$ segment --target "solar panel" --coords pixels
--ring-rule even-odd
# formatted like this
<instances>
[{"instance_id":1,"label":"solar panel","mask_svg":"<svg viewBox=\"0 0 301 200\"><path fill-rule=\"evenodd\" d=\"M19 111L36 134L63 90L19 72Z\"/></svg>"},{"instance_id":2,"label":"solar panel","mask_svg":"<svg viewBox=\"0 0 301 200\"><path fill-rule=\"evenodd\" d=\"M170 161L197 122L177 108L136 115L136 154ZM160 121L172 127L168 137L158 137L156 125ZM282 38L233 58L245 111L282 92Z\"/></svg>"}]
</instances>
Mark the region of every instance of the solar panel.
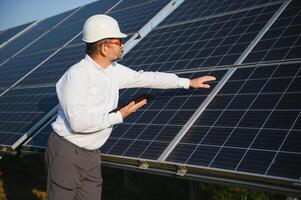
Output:
<instances>
[{"instance_id":1,"label":"solar panel","mask_svg":"<svg viewBox=\"0 0 301 200\"><path fill-rule=\"evenodd\" d=\"M175 90L161 90L141 89L135 90L134 94L130 89L125 91L120 95L122 105L124 103L123 99L128 100L129 96L136 96L142 93L148 93L153 94L154 98L145 109L138 110L137 112L124 120L124 123L118 125L113 131L109 139L102 148L102 153L106 154L122 156L156 160L195 112L196 110L202 103L206 97L212 90L217 83L216 81L209 90L200 89L188 90L179 89ZM197 77L208 74L208 72L183 73L179 76L190 78ZM218 80L221 80L227 70L209 72L209 74L216 76Z\"/></svg>"},{"instance_id":2,"label":"solar panel","mask_svg":"<svg viewBox=\"0 0 301 200\"><path fill-rule=\"evenodd\" d=\"M0 87L6 88L10 86L22 77L32 69L39 64L49 56L49 55L55 51L47 50L45 51L37 52L33 54L21 55L16 57L8 62L0 68Z\"/></svg>"},{"instance_id":3,"label":"solar panel","mask_svg":"<svg viewBox=\"0 0 301 200\"><path fill-rule=\"evenodd\" d=\"M295 1L291 1L287 8L284 11L272 26L265 34L264 36L258 43L245 60L244 63L248 63L264 61L268 61L285 60L301 58L301 32L300 34L301 26L301 2L296 0Z\"/></svg>"},{"instance_id":4,"label":"solar panel","mask_svg":"<svg viewBox=\"0 0 301 200\"><path fill-rule=\"evenodd\" d=\"M1 45L8 40L26 28L32 24L34 22L29 22L31 23L28 23L15 27L9 29L4 31L3 34L0 34L0 45Z\"/></svg>"},{"instance_id":5,"label":"solar panel","mask_svg":"<svg viewBox=\"0 0 301 200\"><path fill-rule=\"evenodd\" d=\"M264 66L237 68L235 72L222 88L219 92L186 134L167 158L166 161L178 163L198 168L203 168L229 170L233 173L246 173L258 176L268 177L273 179L282 178L289 179L300 183L301 171L299 170L301 162L300 133L300 110L301 90L299 86L301 79L300 75L301 63L293 63L291 64L276 64Z\"/></svg>"},{"instance_id":6,"label":"solar panel","mask_svg":"<svg viewBox=\"0 0 301 200\"><path fill-rule=\"evenodd\" d=\"M211 73L219 78L210 90L175 90L129 89L120 92L120 106L142 93L151 93L155 98L148 105L127 118L120 124L115 127L109 139L101 149L103 154L114 162L149 161L151 168L176 168L186 167L188 171L187 176L196 177L201 174L207 177L225 178L233 183L246 177L249 186L260 183L266 186L278 184L277 189L290 191L300 186L300 167L301 163L300 128L300 81L301 67L299 50L300 30L299 25L300 1L289 1L265 0L226 0L200 1L186 0L157 27L138 43L125 57L123 64L136 70L167 71L176 71L180 76L192 77ZM81 43L81 36L79 36L19 83L16 87L27 87L48 86L54 90L54 84L66 69L83 56L84 47ZM138 30L168 2L155 0L145 1L130 0L121 2L108 13L119 20L122 31L132 34ZM44 150L48 136L52 130L50 126L54 119L51 119L29 140L23 145L22 150L27 152ZM56 29L62 33L69 27L71 32L75 29L76 19L82 22L80 10ZM255 63L251 65L237 66L243 60L242 56L257 42L257 44L243 63ZM57 48L59 41L40 43L49 48ZM83 16L90 16L89 9L97 9L90 4L90 8L85 11ZM56 98L47 105L54 103L52 109L57 102ZM228 82L225 79L234 71ZM268 28L262 38L258 37ZM8 139L12 134L3 136ZM24 118L20 115L19 122Z\"/></svg>"},{"instance_id":7,"label":"solar panel","mask_svg":"<svg viewBox=\"0 0 301 200\"><path fill-rule=\"evenodd\" d=\"M19 86L23 85L44 84L54 84L62 75L67 69L81 59L85 54L85 44L81 42L82 35L80 35L66 47L61 50L56 55L41 66L22 81L17 85ZM117 10L113 10L110 14L118 20L120 24L125 24L121 26L121 30L124 32L136 32L161 9L168 1L151 1L149 2L145 2L136 6L122 9L121 11ZM126 27L126 31L123 30L122 27ZM52 43L51 39L48 43ZM129 13L133 13L130 16Z\"/></svg>"},{"instance_id":8,"label":"solar panel","mask_svg":"<svg viewBox=\"0 0 301 200\"><path fill-rule=\"evenodd\" d=\"M85 53L85 45L82 44L78 45L68 46L59 51L56 55L47 61L42 65L34 71L27 77L17 84L17 86L33 85L50 84L55 84L63 74L70 67L84 57Z\"/></svg>"},{"instance_id":9,"label":"solar panel","mask_svg":"<svg viewBox=\"0 0 301 200\"><path fill-rule=\"evenodd\" d=\"M76 12L78 15L72 15L65 21L55 28L50 31L19 54L19 55L10 61L1 66L0 71L0 77L8 77L0 81L0 87L9 87L27 73L34 68L53 53L56 50L66 43L68 41L81 32L82 26L83 21L75 22L77 21L71 21L76 19L80 16L84 17L88 15L92 15L98 13L103 13L112 6L114 5L115 1L110 1L109 3L105 3L101 1L97 1L99 2L92 3ZM27 62L25 67L23 62L22 62L24 58L29 60L34 63L27 64ZM37 55L41 57L37 59L30 58ZM87 9L93 7L93 10L89 9L89 14ZM14 71L15 73L11 73Z\"/></svg>"},{"instance_id":10,"label":"solar panel","mask_svg":"<svg viewBox=\"0 0 301 200\"><path fill-rule=\"evenodd\" d=\"M180 70L218 66L233 65L241 54L250 44L259 32L266 24L281 5L278 3L271 5L258 7L250 9L237 11L232 13L214 17L187 22L170 25L160 26L156 28L145 38L132 49L125 57L122 63L137 70L165 71Z\"/></svg>"},{"instance_id":11,"label":"solar panel","mask_svg":"<svg viewBox=\"0 0 301 200\"><path fill-rule=\"evenodd\" d=\"M27 152L31 153L33 152L40 153L44 152L44 151L47 146L47 142L50 135L53 131L51 124L55 121L56 117L56 115L46 123L41 129L37 131L33 137L24 144L22 146L22 152Z\"/></svg>"},{"instance_id":12,"label":"solar panel","mask_svg":"<svg viewBox=\"0 0 301 200\"><path fill-rule=\"evenodd\" d=\"M8 59L22 49L28 45L33 42L38 38L44 33L50 29L70 14L75 10L71 10L46 19L41 21L31 29L20 36L13 41L9 45L2 49L0 49L0 71L2 66L1 66L4 61Z\"/></svg>"},{"instance_id":13,"label":"solar panel","mask_svg":"<svg viewBox=\"0 0 301 200\"><path fill-rule=\"evenodd\" d=\"M11 150L17 147L20 143L26 139L27 134L30 134L32 128L57 104L57 99L54 87L38 87L34 88L29 88L11 89L0 98L0 143L1 150Z\"/></svg>"},{"instance_id":14,"label":"solar panel","mask_svg":"<svg viewBox=\"0 0 301 200\"><path fill-rule=\"evenodd\" d=\"M75 44L77 45L70 44L64 47L53 56L50 59L44 60L50 54L59 47L69 38L80 32L82 28L82 23L86 20L74 21L79 18L84 19L87 17L97 13L104 13L114 2L104 4L100 2L96 2L87 6L86 6L79 10L58 26L25 50L11 61L7 63L8 65L3 65L0 75L4 77L0 82L0 87L7 88L17 80L21 81L13 85L19 87L29 86L32 88L43 86L53 87L55 83L67 69L84 56L84 46L80 44ZM128 23L128 31L132 28L138 28L142 26L144 22L149 20L155 13L159 9L163 7L163 3L158 1L147 4L148 3L142 4L155 10L146 12L140 18L142 22L135 19L127 20L134 23ZM32 59L35 63L26 63L26 59L36 55L41 57ZM128 12L135 12L143 7L135 7L128 10ZM121 17L126 17L123 11L120 15L117 10L115 14ZM29 75L23 76L28 72L34 68L32 67L36 67ZM52 101L48 103L54 108L55 107ZM46 49L49 51L41 51ZM5 97L5 93L1 98Z\"/></svg>"},{"instance_id":15,"label":"solar panel","mask_svg":"<svg viewBox=\"0 0 301 200\"><path fill-rule=\"evenodd\" d=\"M237 10L249 9L254 6L264 5L275 2L281 2L276 0L203 0L199 1L191 0L185 0L181 6L171 15L163 22L164 25L169 24L192 20L206 17L214 15L220 15L224 13L228 13Z\"/></svg>"},{"instance_id":16,"label":"solar panel","mask_svg":"<svg viewBox=\"0 0 301 200\"><path fill-rule=\"evenodd\" d=\"M103 14L115 4L119 0L109 1L101 0L87 5L80 9L72 15L57 27L51 31L24 51L24 53L30 53L46 49L56 49L60 47L70 40L82 31L83 25L87 18L95 14Z\"/></svg>"},{"instance_id":17,"label":"solar panel","mask_svg":"<svg viewBox=\"0 0 301 200\"><path fill-rule=\"evenodd\" d=\"M121 30L126 33L131 33L136 32L145 24L156 14L166 5L171 1L169 0L157 0L153 1L143 2L142 4L138 4L134 6L130 6L125 0L125 2L127 6L122 8L118 10L114 9L108 13L111 16L118 20L118 22L120 25Z\"/></svg>"}]
</instances>

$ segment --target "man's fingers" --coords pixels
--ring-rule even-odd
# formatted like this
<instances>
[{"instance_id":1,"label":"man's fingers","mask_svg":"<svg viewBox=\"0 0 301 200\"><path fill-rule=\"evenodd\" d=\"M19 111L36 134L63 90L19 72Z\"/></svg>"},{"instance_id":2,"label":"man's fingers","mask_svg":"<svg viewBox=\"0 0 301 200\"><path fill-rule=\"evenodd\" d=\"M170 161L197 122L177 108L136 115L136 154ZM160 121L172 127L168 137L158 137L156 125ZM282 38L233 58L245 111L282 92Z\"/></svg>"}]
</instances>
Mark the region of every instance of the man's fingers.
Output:
<instances>
[{"instance_id":1,"label":"man's fingers","mask_svg":"<svg viewBox=\"0 0 301 200\"><path fill-rule=\"evenodd\" d=\"M200 87L203 88L210 88L210 85L206 84L201 84Z\"/></svg>"},{"instance_id":2,"label":"man's fingers","mask_svg":"<svg viewBox=\"0 0 301 200\"><path fill-rule=\"evenodd\" d=\"M202 79L203 82L212 81L216 80L216 77L210 76L203 76Z\"/></svg>"},{"instance_id":3,"label":"man's fingers","mask_svg":"<svg viewBox=\"0 0 301 200\"><path fill-rule=\"evenodd\" d=\"M145 100L143 100L133 105L133 107L132 107L135 111L146 104L148 102Z\"/></svg>"},{"instance_id":4,"label":"man's fingers","mask_svg":"<svg viewBox=\"0 0 301 200\"><path fill-rule=\"evenodd\" d=\"M137 103L136 103L133 101L129 103L127 107L128 107L128 108L131 112L135 112L137 110L141 107L145 105L147 102L145 99L141 101L140 101Z\"/></svg>"}]
</instances>

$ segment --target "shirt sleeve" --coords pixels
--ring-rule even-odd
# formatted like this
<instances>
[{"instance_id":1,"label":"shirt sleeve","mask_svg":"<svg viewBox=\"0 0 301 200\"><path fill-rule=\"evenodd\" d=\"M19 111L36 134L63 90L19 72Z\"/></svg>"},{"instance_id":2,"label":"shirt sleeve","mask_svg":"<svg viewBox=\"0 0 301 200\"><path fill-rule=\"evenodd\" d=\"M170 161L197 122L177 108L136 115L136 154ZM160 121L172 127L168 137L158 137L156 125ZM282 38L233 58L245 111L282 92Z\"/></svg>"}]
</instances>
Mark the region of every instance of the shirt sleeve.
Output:
<instances>
[{"instance_id":1,"label":"shirt sleeve","mask_svg":"<svg viewBox=\"0 0 301 200\"><path fill-rule=\"evenodd\" d=\"M156 72L152 72L136 71L124 66L118 64L115 69L115 73L117 77L119 84L119 89L128 88L145 87L149 88L164 89L183 88L188 89L189 87L189 82L190 80L186 78L179 78L176 74L170 73Z\"/></svg>"},{"instance_id":2,"label":"shirt sleeve","mask_svg":"<svg viewBox=\"0 0 301 200\"><path fill-rule=\"evenodd\" d=\"M56 86L57 95L59 100L60 105L63 111L71 129L77 133L91 133L99 131L112 126L123 121L121 113L119 111L114 113L99 113L93 114L87 112L87 104L88 84L86 79L82 72L74 70L70 70L59 81Z\"/></svg>"}]
</instances>

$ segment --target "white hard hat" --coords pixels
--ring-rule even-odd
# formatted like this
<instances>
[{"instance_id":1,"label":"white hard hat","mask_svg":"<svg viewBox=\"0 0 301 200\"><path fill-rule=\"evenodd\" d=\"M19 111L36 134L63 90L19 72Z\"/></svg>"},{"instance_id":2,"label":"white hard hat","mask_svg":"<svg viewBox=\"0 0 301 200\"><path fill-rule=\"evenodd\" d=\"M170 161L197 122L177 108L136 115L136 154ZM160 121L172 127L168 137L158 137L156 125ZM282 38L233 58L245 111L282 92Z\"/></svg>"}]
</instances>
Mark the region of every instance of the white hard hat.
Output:
<instances>
[{"instance_id":1,"label":"white hard hat","mask_svg":"<svg viewBox=\"0 0 301 200\"><path fill-rule=\"evenodd\" d=\"M83 27L83 36L82 40L87 43L91 43L107 38L123 38L127 37L127 35L120 32L120 29L117 21L113 18L107 15L101 14L97 14L99 15L95 15L88 18Z\"/></svg>"}]
</instances>

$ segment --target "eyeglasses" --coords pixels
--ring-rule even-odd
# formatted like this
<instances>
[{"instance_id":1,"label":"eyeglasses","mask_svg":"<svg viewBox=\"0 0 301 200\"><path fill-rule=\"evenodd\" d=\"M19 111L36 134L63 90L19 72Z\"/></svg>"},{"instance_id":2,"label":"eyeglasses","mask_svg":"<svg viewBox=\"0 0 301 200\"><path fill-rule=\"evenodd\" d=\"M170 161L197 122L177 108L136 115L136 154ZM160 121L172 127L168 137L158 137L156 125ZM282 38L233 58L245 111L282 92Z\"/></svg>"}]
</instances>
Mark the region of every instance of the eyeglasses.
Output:
<instances>
[{"instance_id":1,"label":"eyeglasses","mask_svg":"<svg viewBox=\"0 0 301 200\"><path fill-rule=\"evenodd\" d=\"M114 38L107 41L109 44L115 44L119 46L120 46L124 43L123 42L121 38Z\"/></svg>"}]
</instances>

